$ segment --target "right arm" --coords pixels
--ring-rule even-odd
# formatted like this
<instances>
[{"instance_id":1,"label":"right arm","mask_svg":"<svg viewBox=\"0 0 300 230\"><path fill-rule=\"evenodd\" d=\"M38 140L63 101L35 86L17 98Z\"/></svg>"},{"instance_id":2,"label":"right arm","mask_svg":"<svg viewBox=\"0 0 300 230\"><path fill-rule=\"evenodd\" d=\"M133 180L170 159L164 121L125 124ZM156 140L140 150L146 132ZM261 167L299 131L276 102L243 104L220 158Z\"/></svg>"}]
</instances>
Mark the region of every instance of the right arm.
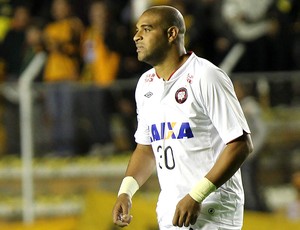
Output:
<instances>
[{"instance_id":1,"label":"right arm","mask_svg":"<svg viewBox=\"0 0 300 230\"><path fill-rule=\"evenodd\" d=\"M132 155L130 160L126 171L125 176L130 176L134 177L137 181L140 187L144 184L147 179L151 176L154 171L155 167L155 158L151 145L144 145L138 144Z\"/></svg>"},{"instance_id":2,"label":"right arm","mask_svg":"<svg viewBox=\"0 0 300 230\"><path fill-rule=\"evenodd\" d=\"M130 176L134 178L140 187L144 184L154 171L155 167L155 157L151 145L144 145L138 144L132 155L125 174L126 178ZM131 206L131 197L125 193L121 193L118 197L113 209L113 222L117 225L121 227L125 227L130 223L131 217L129 214Z\"/></svg>"}]
</instances>

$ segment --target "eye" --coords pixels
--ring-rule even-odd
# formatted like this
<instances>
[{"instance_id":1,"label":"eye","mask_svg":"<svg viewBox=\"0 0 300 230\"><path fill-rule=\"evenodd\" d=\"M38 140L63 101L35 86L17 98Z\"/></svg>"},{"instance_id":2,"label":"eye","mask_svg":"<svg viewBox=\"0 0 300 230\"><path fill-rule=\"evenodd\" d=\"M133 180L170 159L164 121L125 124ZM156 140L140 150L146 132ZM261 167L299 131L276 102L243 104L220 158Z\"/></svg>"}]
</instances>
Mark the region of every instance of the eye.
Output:
<instances>
[{"instance_id":1,"label":"eye","mask_svg":"<svg viewBox=\"0 0 300 230\"><path fill-rule=\"evenodd\" d=\"M150 32L152 29L152 27L150 26L144 26L143 29L144 32Z\"/></svg>"}]
</instances>

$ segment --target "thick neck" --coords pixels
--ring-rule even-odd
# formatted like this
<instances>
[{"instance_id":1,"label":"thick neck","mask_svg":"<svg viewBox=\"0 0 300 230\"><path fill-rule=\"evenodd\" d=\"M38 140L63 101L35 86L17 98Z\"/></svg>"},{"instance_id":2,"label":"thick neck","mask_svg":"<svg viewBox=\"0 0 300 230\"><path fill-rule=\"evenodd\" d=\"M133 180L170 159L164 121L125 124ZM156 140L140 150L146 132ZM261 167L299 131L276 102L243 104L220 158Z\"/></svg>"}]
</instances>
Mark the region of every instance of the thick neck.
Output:
<instances>
[{"instance_id":1,"label":"thick neck","mask_svg":"<svg viewBox=\"0 0 300 230\"><path fill-rule=\"evenodd\" d=\"M154 66L156 73L158 76L166 81L168 81L174 72L182 66L188 58L188 56L184 48L183 50L174 54L175 53L170 53L163 62L155 66Z\"/></svg>"}]
</instances>

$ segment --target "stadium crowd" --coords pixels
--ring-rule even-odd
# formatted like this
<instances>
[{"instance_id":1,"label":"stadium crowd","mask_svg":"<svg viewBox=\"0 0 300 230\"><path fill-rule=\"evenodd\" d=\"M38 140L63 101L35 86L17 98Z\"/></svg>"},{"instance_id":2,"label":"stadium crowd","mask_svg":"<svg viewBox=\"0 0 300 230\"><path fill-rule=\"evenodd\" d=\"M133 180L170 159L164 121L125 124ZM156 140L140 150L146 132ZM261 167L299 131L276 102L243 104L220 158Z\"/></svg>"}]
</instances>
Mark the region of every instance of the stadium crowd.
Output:
<instances>
[{"instance_id":1,"label":"stadium crowd","mask_svg":"<svg viewBox=\"0 0 300 230\"><path fill-rule=\"evenodd\" d=\"M300 69L300 2L296 0L106 0L0 0L0 78L2 83L15 83L34 55L40 52L46 52L48 58L36 82L48 83L43 95L45 111L44 122L49 125L49 135L52 142L48 146L61 156L68 156L78 152L96 153L100 148L111 152L112 133L109 121L113 112L118 111L131 138L135 129L135 108L132 89L118 92L118 100L109 88L116 80L136 78L149 67L137 61L133 38L136 17L149 5L167 4L175 6L184 14L187 28L186 47L217 65L221 64L224 58L235 44L243 44L247 49L232 72L289 71ZM20 144L18 103L5 91L1 98L1 118L4 125L1 129L1 143L5 143L0 152L13 153L20 153ZM72 83L81 84L81 89L75 91ZM128 147L133 148L134 143L130 143Z\"/></svg>"}]
</instances>

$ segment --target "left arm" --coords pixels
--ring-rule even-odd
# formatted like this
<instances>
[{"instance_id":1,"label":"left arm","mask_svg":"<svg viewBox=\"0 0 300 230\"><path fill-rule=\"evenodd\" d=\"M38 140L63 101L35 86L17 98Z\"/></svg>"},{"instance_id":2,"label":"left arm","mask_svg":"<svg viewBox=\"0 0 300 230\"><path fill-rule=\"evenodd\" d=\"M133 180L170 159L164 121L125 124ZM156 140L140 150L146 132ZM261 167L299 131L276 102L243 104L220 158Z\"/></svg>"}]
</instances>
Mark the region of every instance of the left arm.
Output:
<instances>
[{"instance_id":1,"label":"left arm","mask_svg":"<svg viewBox=\"0 0 300 230\"><path fill-rule=\"evenodd\" d=\"M226 143L226 146L220 154L214 165L205 176L183 199L178 202L173 219L173 225L176 226L182 227L183 225L187 227L191 224L195 223L200 212L202 201L212 192L223 184L232 177L241 166L253 148L250 132L242 110L234 91L233 85L230 79L222 70L214 68L208 67L204 70L200 83L199 99L203 104L206 113L216 128L221 138ZM230 137L233 132L228 130L234 130L240 134L240 136L234 135ZM226 121L220 119L219 114L223 114L226 119ZM240 133L241 129L244 129L243 133Z\"/></svg>"},{"instance_id":2,"label":"left arm","mask_svg":"<svg viewBox=\"0 0 300 230\"><path fill-rule=\"evenodd\" d=\"M252 140L251 139L250 134L244 133L243 135L228 143L224 149L220 156L212 168L205 177L210 181L217 187L219 187L232 177L235 173L241 166L248 156L253 150Z\"/></svg>"},{"instance_id":3,"label":"left arm","mask_svg":"<svg viewBox=\"0 0 300 230\"><path fill-rule=\"evenodd\" d=\"M241 166L253 149L253 147L250 135L244 132L244 134L232 141L227 144L220 156L214 165L205 177L217 187L219 187L232 177ZM173 225L176 226L182 227L183 225L187 227L191 224L195 223L200 212L201 205L188 194L177 204L175 213L173 219Z\"/></svg>"}]
</instances>

